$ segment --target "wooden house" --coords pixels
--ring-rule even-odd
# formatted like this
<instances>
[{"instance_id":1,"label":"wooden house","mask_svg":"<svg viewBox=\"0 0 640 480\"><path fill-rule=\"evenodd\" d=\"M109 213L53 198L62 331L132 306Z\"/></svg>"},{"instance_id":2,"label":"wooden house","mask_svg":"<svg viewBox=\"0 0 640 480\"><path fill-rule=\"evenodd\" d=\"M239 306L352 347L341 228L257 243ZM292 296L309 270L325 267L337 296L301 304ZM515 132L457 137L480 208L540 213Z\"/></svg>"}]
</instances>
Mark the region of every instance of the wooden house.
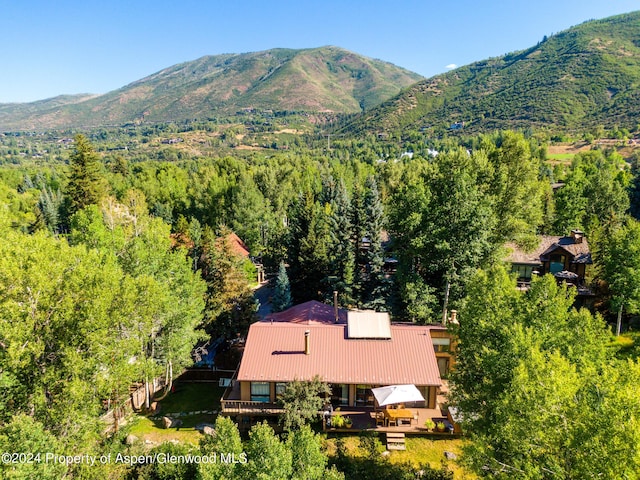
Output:
<instances>
[{"instance_id":1,"label":"wooden house","mask_svg":"<svg viewBox=\"0 0 640 480\"><path fill-rule=\"evenodd\" d=\"M349 311L315 301L311 301L293 307L283 312L273 314L251 325L240 365L236 373L232 387L226 391L222 401L222 414L273 415L280 413L277 401L289 381L308 380L318 376L331 386L331 407L374 407L374 397L370 389L381 386L403 384L415 384L426 400L415 407L436 408L436 398L441 382L441 371L446 373L451 365L452 343L444 325L422 326L411 324L393 324L386 313L367 311Z\"/></svg>"},{"instance_id":2,"label":"wooden house","mask_svg":"<svg viewBox=\"0 0 640 480\"><path fill-rule=\"evenodd\" d=\"M585 283L586 268L593 263L591 254L587 240L583 232L577 229L571 231L570 236L542 236L538 245L533 251L527 252L512 244L506 245L510 252L506 259L512 266L512 271L517 273L518 285L522 288L528 288L533 275L553 274L559 281L565 282L576 287L579 295L592 295Z\"/></svg>"}]
</instances>

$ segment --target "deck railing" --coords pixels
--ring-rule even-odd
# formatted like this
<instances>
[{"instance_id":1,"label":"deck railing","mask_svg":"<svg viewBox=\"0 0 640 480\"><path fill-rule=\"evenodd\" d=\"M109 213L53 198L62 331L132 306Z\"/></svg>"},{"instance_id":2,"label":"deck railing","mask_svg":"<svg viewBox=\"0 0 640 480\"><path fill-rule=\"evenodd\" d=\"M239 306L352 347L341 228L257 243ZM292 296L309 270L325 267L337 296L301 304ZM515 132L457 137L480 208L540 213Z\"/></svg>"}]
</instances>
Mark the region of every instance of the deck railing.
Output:
<instances>
[{"instance_id":1,"label":"deck railing","mask_svg":"<svg viewBox=\"0 0 640 480\"><path fill-rule=\"evenodd\" d=\"M272 403L259 402L255 401L231 400L222 399L221 401L222 413L233 414L254 414L258 413L263 414L279 414L284 412L284 409L279 405Z\"/></svg>"}]
</instances>

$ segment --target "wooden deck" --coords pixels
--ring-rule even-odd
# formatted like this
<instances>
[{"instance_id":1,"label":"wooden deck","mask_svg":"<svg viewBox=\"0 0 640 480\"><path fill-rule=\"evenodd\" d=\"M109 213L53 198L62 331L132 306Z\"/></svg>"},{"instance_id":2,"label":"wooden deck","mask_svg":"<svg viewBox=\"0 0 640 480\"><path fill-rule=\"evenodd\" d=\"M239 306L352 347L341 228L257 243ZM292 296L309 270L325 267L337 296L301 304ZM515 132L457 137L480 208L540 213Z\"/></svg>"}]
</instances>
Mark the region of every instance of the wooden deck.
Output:
<instances>
[{"instance_id":1,"label":"wooden deck","mask_svg":"<svg viewBox=\"0 0 640 480\"><path fill-rule=\"evenodd\" d=\"M424 434L428 433L433 435L452 436L447 430L440 432L429 430L424 426L426 420L430 419L435 423L442 422L447 426L451 425L445 412L439 408L434 409L407 407L417 419L398 421L398 425L389 426L376 424L376 413L373 407L353 407L347 406L335 410L334 414L338 412L344 417L349 417L352 421L352 427L333 428L327 427L323 418L323 430L327 432L347 432L369 431L383 433ZM240 386L238 382L234 382L231 386L227 388L221 400L221 414L235 417L239 424L251 424L255 419L276 417L283 412L282 406L275 404L240 400ZM443 381L443 385L438 393L437 402L438 407L445 404L447 400L448 388L447 383Z\"/></svg>"},{"instance_id":2,"label":"wooden deck","mask_svg":"<svg viewBox=\"0 0 640 480\"><path fill-rule=\"evenodd\" d=\"M324 427L325 432L373 431L383 433L394 433L417 434L433 433L450 436L448 432L434 432L427 429L424 425L427 419L432 419L434 423L443 422L447 425L449 423L445 415L438 409L414 408L409 408L418 417L417 420L399 422L398 426L392 426L376 425L374 409L369 407L343 407L339 413L344 417L349 416L353 423L351 428L342 427L338 429L334 428Z\"/></svg>"}]
</instances>

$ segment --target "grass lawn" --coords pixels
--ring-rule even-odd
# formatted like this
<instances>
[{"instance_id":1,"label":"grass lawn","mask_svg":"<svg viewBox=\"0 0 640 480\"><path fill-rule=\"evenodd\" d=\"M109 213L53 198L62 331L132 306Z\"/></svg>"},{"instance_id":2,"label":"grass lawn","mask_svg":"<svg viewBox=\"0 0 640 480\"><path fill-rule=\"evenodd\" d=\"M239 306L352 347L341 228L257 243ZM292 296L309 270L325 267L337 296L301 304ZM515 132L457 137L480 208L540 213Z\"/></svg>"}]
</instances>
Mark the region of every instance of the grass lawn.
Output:
<instances>
[{"instance_id":1,"label":"grass lawn","mask_svg":"<svg viewBox=\"0 0 640 480\"><path fill-rule=\"evenodd\" d=\"M551 162L552 163L564 163L569 164L573 158L575 154L571 153L550 153L552 154L547 154L547 160Z\"/></svg>"},{"instance_id":2,"label":"grass lawn","mask_svg":"<svg viewBox=\"0 0 640 480\"><path fill-rule=\"evenodd\" d=\"M406 451L393 451L389 453L389 458L392 463L402 463L408 461L416 465L427 463L432 467L436 468L440 468L445 462L448 468L453 472L455 480L472 479L478 478L460 466L454 461L445 459L444 451L454 452L459 458L461 454L461 447L464 441L463 439L431 439L426 437L414 436L406 436ZM356 434L349 436L342 436L345 442L346 447L350 455L359 456L362 454L359 450L359 438ZM335 455L336 447L336 438L333 437L326 440L326 445L329 455ZM384 444L384 436L380 436L380 440Z\"/></svg>"},{"instance_id":3,"label":"grass lawn","mask_svg":"<svg viewBox=\"0 0 640 480\"><path fill-rule=\"evenodd\" d=\"M204 410L220 410L220 401L225 389L213 383L179 383L174 384L174 392L170 393L165 399L160 402L161 406L161 413L167 412L169 413L199 411Z\"/></svg>"},{"instance_id":4,"label":"grass lawn","mask_svg":"<svg viewBox=\"0 0 640 480\"><path fill-rule=\"evenodd\" d=\"M183 427L166 429L162 428L160 421L155 421L147 417L141 416L136 416L128 427L129 433L134 435L139 438L142 442L148 441L154 444L159 444L164 442L175 441L197 445L203 434L194 429L194 425L201 422L213 423L216 419L210 415L208 419L203 418L191 420L191 417L185 417L182 419L185 423Z\"/></svg>"},{"instance_id":5,"label":"grass lawn","mask_svg":"<svg viewBox=\"0 0 640 480\"><path fill-rule=\"evenodd\" d=\"M156 443L160 443L174 440L188 443L197 444L202 434L194 428L198 423L214 423L217 415L205 414L197 414L178 417L184 424L177 428L163 429L161 418L155 419L136 414L129 427L130 433L140 438L143 442L147 440ZM173 392L160 402L161 406L160 416L169 413L220 410L220 402L224 389L213 383L177 383Z\"/></svg>"}]
</instances>

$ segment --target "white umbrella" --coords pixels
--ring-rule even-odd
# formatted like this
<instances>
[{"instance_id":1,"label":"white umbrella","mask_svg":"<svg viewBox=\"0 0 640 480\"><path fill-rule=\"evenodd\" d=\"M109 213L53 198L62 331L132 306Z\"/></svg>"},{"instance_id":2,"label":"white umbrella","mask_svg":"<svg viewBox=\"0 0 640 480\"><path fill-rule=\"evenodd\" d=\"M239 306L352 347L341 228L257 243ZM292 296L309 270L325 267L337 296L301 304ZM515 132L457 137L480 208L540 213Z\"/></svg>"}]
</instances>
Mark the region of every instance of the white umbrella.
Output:
<instances>
[{"instance_id":1,"label":"white umbrella","mask_svg":"<svg viewBox=\"0 0 640 480\"><path fill-rule=\"evenodd\" d=\"M393 404L413 402L424 401L425 399L415 385L411 384L405 385L396 385L374 388L371 390L379 406L383 406Z\"/></svg>"}]
</instances>

